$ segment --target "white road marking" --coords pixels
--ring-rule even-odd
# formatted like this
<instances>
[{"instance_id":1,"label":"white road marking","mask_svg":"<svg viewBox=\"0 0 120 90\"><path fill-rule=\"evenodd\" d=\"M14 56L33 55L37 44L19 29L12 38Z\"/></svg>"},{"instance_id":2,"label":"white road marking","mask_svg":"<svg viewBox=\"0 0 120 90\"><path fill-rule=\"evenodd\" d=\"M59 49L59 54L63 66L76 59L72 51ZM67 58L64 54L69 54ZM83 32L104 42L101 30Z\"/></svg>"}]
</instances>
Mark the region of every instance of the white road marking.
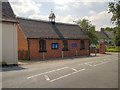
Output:
<instances>
[{"instance_id":1,"label":"white road marking","mask_svg":"<svg viewBox=\"0 0 120 90\"><path fill-rule=\"evenodd\" d=\"M38 76L49 73L61 70L68 68L70 67L64 67L59 69L49 71L47 72L42 73L31 76L27 77L27 79L28 79Z\"/></svg>"},{"instance_id":2,"label":"white road marking","mask_svg":"<svg viewBox=\"0 0 120 90\"><path fill-rule=\"evenodd\" d=\"M74 70L76 73L77 70L73 68L71 69Z\"/></svg>"},{"instance_id":3,"label":"white road marking","mask_svg":"<svg viewBox=\"0 0 120 90\"><path fill-rule=\"evenodd\" d=\"M45 79L48 81L51 79L46 75L44 75Z\"/></svg>"},{"instance_id":4,"label":"white road marking","mask_svg":"<svg viewBox=\"0 0 120 90\"><path fill-rule=\"evenodd\" d=\"M84 63L87 65L92 66L92 65L88 63Z\"/></svg>"},{"instance_id":5,"label":"white road marking","mask_svg":"<svg viewBox=\"0 0 120 90\"><path fill-rule=\"evenodd\" d=\"M94 66L98 66L109 62L107 61L105 62L103 62L99 64L94 65Z\"/></svg>"},{"instance_id":6,"label":"white road marking","mask_svg":"<svg viewBox=\"0 0 120 90\"><path fill-rule=\"evenodd\" d=\"M41 74L37 74L26 78L28 79L38 76L43 75L45 73L39 73Z\"/></svg>"},{"instance_id":7,"label":"white road marking","mask_svg":"<svg viewBox=\"0 0 120 90\"><path fill-rule=\"evenodd\" d=\"M77 65L84 65L84 63L80 64Z\"/></svg>"},{"instance_id":8,"label":"white road marking","mask_svg":"<svg viewBox=\"0 0 120 90\"><path fill-rule=\"evenodd\" d=\"M100 62L98 61L93 61L89 62L86 63L89 63Z\"/></svg>"},{"instance_id":9,"label":"white road marking","mask_svg":"<svg viewBox=\"0 0 120 90\"><path fill-rule=\"evenodd\" d=\"M85 70L86 69L82 69L80 70L79 70L75 72L70 73L66 75L62 76L52 80L49 81L52 82L60 79L71 75Z\"/></svg>"}]
</instances>

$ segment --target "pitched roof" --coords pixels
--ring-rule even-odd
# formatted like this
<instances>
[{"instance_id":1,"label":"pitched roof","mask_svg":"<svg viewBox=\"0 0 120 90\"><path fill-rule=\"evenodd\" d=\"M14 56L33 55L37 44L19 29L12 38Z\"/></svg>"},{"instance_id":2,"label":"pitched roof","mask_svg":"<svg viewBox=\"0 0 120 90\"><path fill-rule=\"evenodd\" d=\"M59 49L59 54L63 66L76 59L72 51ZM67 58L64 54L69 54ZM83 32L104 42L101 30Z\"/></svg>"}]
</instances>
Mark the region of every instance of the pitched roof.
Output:
<instances>
[{"instance_id":1,"label":"pitched roof","mask_svg":"<svg viewBox=\"0 0 120 90\"><path fill-rule=\"evenodd\" d=\"M114 33L112 31L109 31L105 32L97 32L98 34L99 39L113 39L114 37Z\"/></svg>"},{"instance_id":2,"label":"pitched roof","mask_svg":"<svg viewBox=\"0 0 120 90\"><path fill-rule=\"evenodd\" d=\"M101 32L97 32L98 34L98 38L101 39L109 39L109 38L108 35L107 37L105 33Z\"/></svg>"},{"instance_id":3,"label":"pitched roof","mask_svg":"<svg viewBox=\"0 0 120 90\"><path fill-rule=\"evenodd\" d=\"M0 10L0 14L2 11L2 19L9 20L16 20L16 17L13 11L9 2L1 2L0 5L0 9L2 6L2 10Z\"/></svg>"},{"instance_id":4,"label":"pitched roof","mask_svg":"<svg viewBox=\"0 0 120 90\"><path fill-rule=\"evenodd\" d=\"M112 31L109 31L105 32L111 40L112 39L114 38L114 32Z\"/></svg>"},{"instance_id":5,"label":"pitched roof","mask_svg":"<svg viewBox=\"0 0 120 90\"><path fill-rule=\"evenodd\" d=\"M89 38L81 29L78 25L71 24L59 23L54 23L46 21L38 20L29 19L21 18L17 18L19 25L23 32L27 39L28 38L47 38L60 39L64 38L69 39L89 39Z\"/></svg>"}]
</instances>

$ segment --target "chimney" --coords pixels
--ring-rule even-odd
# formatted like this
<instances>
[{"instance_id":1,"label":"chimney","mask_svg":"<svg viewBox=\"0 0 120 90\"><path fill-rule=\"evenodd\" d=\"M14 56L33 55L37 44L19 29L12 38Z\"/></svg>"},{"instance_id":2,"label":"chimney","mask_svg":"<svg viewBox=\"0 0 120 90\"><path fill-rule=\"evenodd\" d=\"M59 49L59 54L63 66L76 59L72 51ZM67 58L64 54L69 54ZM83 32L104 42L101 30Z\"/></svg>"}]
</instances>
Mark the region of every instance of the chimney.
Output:
<instances>
[{"instance_id":1,"label":"chimney","mask_svg":"<svg viewBox=\"0 0 120 90\"><path fill-rule=\"evenodd\" d=\"M101 32L104 32L104 28L101 28Z\"/></svg>"}]
</instances>

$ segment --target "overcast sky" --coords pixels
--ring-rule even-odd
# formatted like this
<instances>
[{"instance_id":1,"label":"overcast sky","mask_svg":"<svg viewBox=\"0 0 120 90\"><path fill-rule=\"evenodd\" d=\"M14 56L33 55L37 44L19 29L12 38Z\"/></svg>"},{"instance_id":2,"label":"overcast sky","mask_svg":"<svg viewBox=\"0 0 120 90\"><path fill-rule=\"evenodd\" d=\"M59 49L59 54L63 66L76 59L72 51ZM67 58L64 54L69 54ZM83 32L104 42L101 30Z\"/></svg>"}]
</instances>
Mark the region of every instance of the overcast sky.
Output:
<instances>
[{"instance_id":1,"label":"overcast sky","mask_svg":"<svg viewBox=\"0 0 120 90\"><path fill-rule=\"evenodd\" d=\"M105 0L104 1L104 3L102 0L98 2L91 0L84 0L80 1L76 0L17 0L17 3L16 0L9 0L12 7L16 16L24 17L29 18L35 19L48 20L48 17L52 9L56 16L56 22L71 23L76 23L72 21L75 21L79 19L85 19L83 18L90 20L92 24L96 26L96 30L100 30L101 27L115 27L113 26L115 25L111 24L110 19L112 15L111 13L108 13L108 3L110 2L107 2L108 0L105 3Z\"/></svg>"}]
</instances>

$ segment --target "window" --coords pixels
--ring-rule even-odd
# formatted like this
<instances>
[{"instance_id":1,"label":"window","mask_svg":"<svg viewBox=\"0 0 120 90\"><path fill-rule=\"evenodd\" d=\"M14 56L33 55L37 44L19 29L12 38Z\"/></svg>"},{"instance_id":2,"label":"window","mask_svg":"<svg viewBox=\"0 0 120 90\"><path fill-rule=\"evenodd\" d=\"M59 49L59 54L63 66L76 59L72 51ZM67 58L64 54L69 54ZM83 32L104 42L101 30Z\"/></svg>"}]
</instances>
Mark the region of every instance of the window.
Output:
<instances>
[{"instance_id":1,"label":"window","mask_svg":"<svg viewBox=\"0 0 120 90\"><path fill-rule=\"evenodd\" d=\"M52 43L52 49L58 49L58 43Z\"/></svg>"},{"instance_id":2,"label":"window","mask_svg":"<svg viewBox=\"0 0 120 90\"><path fill-rule=\"evenodd\" d=\"M46 41L44 40L39 40L39 51L42 52L46 52Z\"/></svg>"},{"instance_id":3,"label":"window","mask_svg":"<svg viewBox=\"0 0 120 90\"><path fill-rule=\"evenodd\" d=\"M67 40L63 40L63 51L67 51L68 49L68 45Z\"/></svg>"},{"instance_id":4,"label":"window","mask_svg":"<svg viewBox=\"0 0 120 90\"><path fill-rule=\"evenodd\" d=\"M84 40L81 40L80 46L80 50L81 50L85 49Z\"/></svg>"}]
</instances>

